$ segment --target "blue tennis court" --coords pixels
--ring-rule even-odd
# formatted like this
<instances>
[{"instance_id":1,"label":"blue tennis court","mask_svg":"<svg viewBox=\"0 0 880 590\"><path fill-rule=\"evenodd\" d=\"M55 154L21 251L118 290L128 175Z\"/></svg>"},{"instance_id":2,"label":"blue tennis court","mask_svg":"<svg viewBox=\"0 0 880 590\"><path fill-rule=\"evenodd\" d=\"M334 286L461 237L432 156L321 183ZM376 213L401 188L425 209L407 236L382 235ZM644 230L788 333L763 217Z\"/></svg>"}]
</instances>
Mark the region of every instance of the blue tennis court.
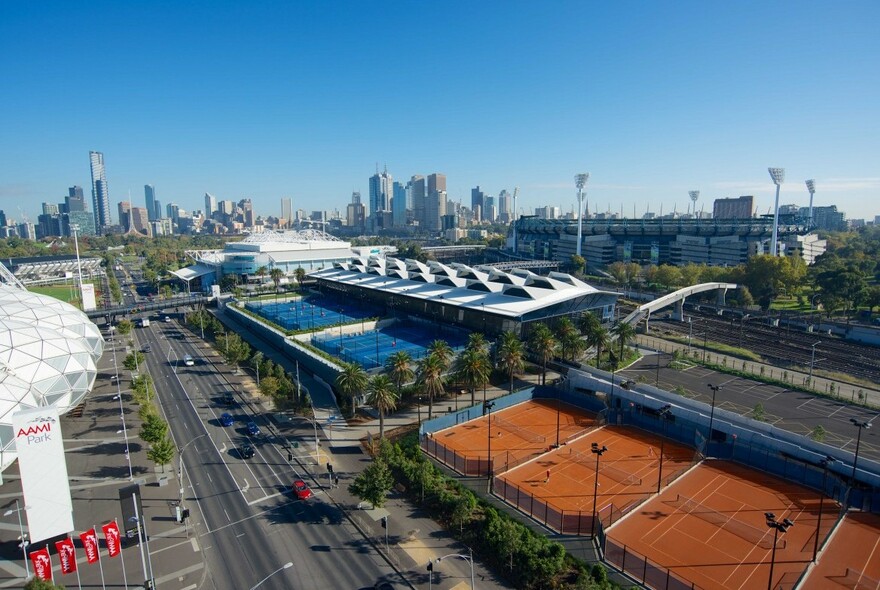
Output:
<instances>
[{"instance_id":1,"label":"blue tennis court","mask_svg":"<svg viewBox=\"0 0 880 590\"><path fill-rule=\"evenodd\" d=\"M312 336L311 344L344 361L358 363L365 369L372 369L384 365L390 355L400 351L406 351L414 360L426 356L428 346L435 340L445 340L456 353L463 349L467 342L467 333L447 328L441 330L439 327L411 322L404 322L359 334L339 334L325 333Z\"/></svg>"},{"instance_id":2,"label":"blue tennis court","mask_svg":"<svg viewBox=\"0 0 880 590\"><path fill-rule=\"evenodd\" d=\"M310 296L290 301L278 302L250 302L245 305L247 309L289 330L318 330L343 323L351 323L381 316L383 311L372 305L361 302L351 302L329 297L317 296Z\"/></svg>"}]
</instances>

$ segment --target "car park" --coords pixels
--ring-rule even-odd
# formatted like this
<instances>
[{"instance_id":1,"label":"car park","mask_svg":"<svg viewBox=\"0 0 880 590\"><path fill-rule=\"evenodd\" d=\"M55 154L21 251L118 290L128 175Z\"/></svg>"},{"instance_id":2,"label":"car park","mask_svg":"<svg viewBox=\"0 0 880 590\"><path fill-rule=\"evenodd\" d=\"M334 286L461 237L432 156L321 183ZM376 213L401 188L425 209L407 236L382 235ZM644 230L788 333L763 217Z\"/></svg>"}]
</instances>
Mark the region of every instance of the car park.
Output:
<instances>
[{"instance_id":1,"label":"car park","mask_svg":"<svg viewBox=\"0 0 880 590\"><path fill-rule=\"evenodd\" d=\"M219 419L222 426L226 427L230 426L234 423L234 419L232 415L228 413L222 413Z\"/></svg>"},{"instance_id":2,"label":"car park","mask_svg":"<svg viewBox=\"0 0 880 590\"><path fill-rule=\"evenodd\" d=\"M247 443L243 443L239 448L239 454L242 459L247 459L252 458L255 454L255 450L252 445Z\"/></svg>"},{"instance_id":3,"label":"car park","mask_svg":"<svg viewBox=\"0 0 880 590\"><path fill-rule=\"evenodd\" d=\"M300 480L295 480L292 486L292 490L294 494L298 499L302 500L306 500L313 496L311 489L306 485L304 481Z\"/></svg>"},{"instance_id":4,"label":"car park","mask_svg":"<svg viewBox=\"0 0 880 590\"><path fill-rule=\"evenodd\" d=\"M257 424L250 420L247 424L247 431L249 435L253 436L257 436L260 434L260 430Z\"/></svg>"}]
</instances>

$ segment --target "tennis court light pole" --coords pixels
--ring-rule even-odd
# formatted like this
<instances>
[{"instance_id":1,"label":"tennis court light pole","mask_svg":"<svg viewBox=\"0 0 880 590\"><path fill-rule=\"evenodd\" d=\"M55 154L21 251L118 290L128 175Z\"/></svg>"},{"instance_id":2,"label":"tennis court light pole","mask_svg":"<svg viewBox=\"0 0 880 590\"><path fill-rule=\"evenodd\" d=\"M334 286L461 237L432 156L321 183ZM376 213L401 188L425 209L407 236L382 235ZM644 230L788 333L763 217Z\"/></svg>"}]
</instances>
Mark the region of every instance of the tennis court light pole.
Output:
<instances>
[{"instance_id":1,"label":"tennis court light pole","mask_svg":"<svg viewBox=\"0 0 880 590\"><path fill-rule=\"evenodd\" d=\"M831 456L827 456L820 461L823 468L822 491L821 489L820 503L817 521L816 535L814 545L813 556L812 560L815 564L817 556L819 543L820 528L823 511L824 498L826 494L826 484L828 469L830 464L837 460Z\"/></svg>"},{"instance_id":2,"label":"tennis court light pole","mask_svg":"<svg viewBox=\"0 0 880 590\"><path fill-rule=\"evenodd\" d=\"M773 574L775 562L775 556L778 534L781 532L786 533L789 528L795 524L795 523L787 518L780 521L776 520L775 514L771 512L767 512L765 515L767 526L774 529L774 537L771 555L770 572L768 582L768 590L772 590L773 582Z\"/></svg>"},{"instance_id":3,"label":"tennis court light pole","mask_svg":"<svg viewBox=\"0 0 880 590\"><path fill-rule=\"evenodd\" d=\"M659 456L659 464L657 488L657 493L659 494L661 489L663 462L663 457L665 446L666 425L668 424L668 419L671 414L672 405L668 404L658 409L659 415L664 422L663 435L661 438L661 446Z\"/></svg>"},{"instance_id":4,"label":"tennis court light pole","mask_svg":"<svg viewBox=\"0 0 880 590\"><path fill-rule=\"evenodd\" d=\"M871 427L871 421L861 421L854 418L850 418L850 422L854 425L858 427L857 443L854 457L853 466L850 484L850 489L854 488L856 479L857 463L859 455L861 434L863 429L867 429Z\"/></svg>"},{"instance_id":5,"label":"tennis court light pole","mask_svg":"<svg viewBox=\"0 0 880 590\"><path fill-rule=\"evenodd\" d=\"M487 462L487 473L491 488L492 473L491 448L491 409L495 406L495 401L486 401L484 404L484 410L488 413L487 424L488 453Z\"/></svg>"},{"instance_id":6,"label":"tennis court light pole","mask_svg":"<svg viewBox=\"0 0 880 590\"><path fill-rule=\"evenodd\" d=\"M591 452L596 455L596 467L594 487L593 509L593 513L591 521L591 539L594 538L596 521L598 517L597 504L598 481L599 471L599 462L600 458L607 450L606 446L599 447L598 443L591 443Z\"/></svg>"},{"instance_id":7,"label":"tennis court light pole","mask_svg":"<svg viewBox=\"0 0 880 590\"><path fill-rule=\"evenodd\" d=\"M709 450L709 446L711 442L713 425L715 404L716 396L717 392L723 388L719 385L717 386L710 383L708 386L713 391L710 415L709 430L707 440L707 451Z\"/></svg>"}]
</instances>

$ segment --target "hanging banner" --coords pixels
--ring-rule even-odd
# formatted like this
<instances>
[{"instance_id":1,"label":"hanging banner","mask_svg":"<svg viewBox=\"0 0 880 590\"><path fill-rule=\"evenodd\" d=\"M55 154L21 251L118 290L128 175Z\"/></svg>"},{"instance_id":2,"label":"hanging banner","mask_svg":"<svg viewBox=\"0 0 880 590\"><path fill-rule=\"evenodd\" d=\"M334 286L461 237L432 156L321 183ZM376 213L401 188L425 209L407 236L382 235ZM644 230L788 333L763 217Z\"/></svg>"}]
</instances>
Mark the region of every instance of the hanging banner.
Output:
<instances>
[{"instance_id":1,"label":"hanging banner","mask_svg":"<svg viewBox=\"0 0 880 590\"><path fill-rule=\"evenodd\" d=\"M30 559L31 559L36 577L48 581L52 581L52 569L51 560L48 548L47 546L42 549L30 552Z\"/></svg>"},{"instance_id":2,"label":"hanging banner","mask_svg":"<svg viewBox=\"0 0 880 590\"><path fill-rule=\"evenodd\" d=\"M93 528L80 534L80 538L86 554L87 560L89 564L96 563L99 559L99 546L95 529Z\"/></svg>"},{"instance_id":3,"label":"hanging banner","mask_svg":"<svg viewBox=\"0 0 880 590\"><path fill-rule=\"evenodd\" d=\"M75 548L73 540L69 537L54 543L58 552L61 565L62 574L68 574L76 572L77 567L76 562Z\"/></svg>"},{"instance_id":4,"label":"hanging banner","mask_svg":"<svg viewBox=\"0 0 880 590\"><path fill-rule=\"evenodd\" d=\"M103 531L107 545L109 556L114 557L119 554L121 550L120 543L120 532L116 521L112 521L102 526Z\"/></svg>"},{"instance_id":5,"label":"hanging banner","mask_svg":"<svg viewBox=\"0 0 880 590\"><path fill-rule=\"evenodd\" d=\"M74 529L72 504L58 412L57 408L49 406L19 411L12 415L12 423L31 544L68 534Z\"/></svg>"}]
</instances>

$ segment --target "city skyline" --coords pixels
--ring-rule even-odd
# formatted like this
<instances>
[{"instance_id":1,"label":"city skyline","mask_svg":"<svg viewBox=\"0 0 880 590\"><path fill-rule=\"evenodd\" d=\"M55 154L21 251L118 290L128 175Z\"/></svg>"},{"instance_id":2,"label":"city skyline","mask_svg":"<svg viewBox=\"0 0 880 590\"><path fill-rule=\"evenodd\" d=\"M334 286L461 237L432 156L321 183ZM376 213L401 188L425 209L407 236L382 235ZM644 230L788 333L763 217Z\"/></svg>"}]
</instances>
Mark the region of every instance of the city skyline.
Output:
<instances>
[{"instance_id":1,"label":"city skyline","mask_svg":"<svg viewBox=\"0 0 880 590\"><path fill-rule=\"evenodd\" d=\"M188 211L201 209L206 191L221 200L252 199L257 215L280 216L282 198L291 198L294 210L345 210L353 191L369 195L369 177L380 167L400 181L438 171L446 175L448 200L469 205L471 189L478 186L490 197L519 186L518 206L527 214L544 205L576 211L575 173L591 172L586 195L592 212L688 211L688 190L702 191L697 207L710 211L713 199L753 195L759 215L772 207L775 189L766 172L769 166L787 169L779 203L806 206L810 198L804 180L816 179L815 205L836 205L851 218L872 218L880 213L877 81L867 73L880 55L880 44L868 25L880 15L877 4L859 1L830 11L819 5L742 3L729 7L697 4L596 6L560 2L552 11L527 3L433 6L389 3L381 12L350 2L327 7L272 3L265 12L232 5L71 6L51 2L46 5L6 5L0 24L1 47L19 57L7 64L11 91L0 97L0 108L10 115L0 158L0 209L20 221L19 208L33 220L42 202L60 202L69 186L90 186L85 154L103 152L111 211L120 200L145 207L143 186L152 185L163 207L171 202ZM67 43L68 31L95 27L103 32L79 43ZM380 24L396 34L363 42L358 33ZM445 43L424 43L421 21L444 33ZM82 63L102 63L102 77L85 76ZM157 36L147 47L136 40L147 29Z\"/></svg>"}]
</instances>

